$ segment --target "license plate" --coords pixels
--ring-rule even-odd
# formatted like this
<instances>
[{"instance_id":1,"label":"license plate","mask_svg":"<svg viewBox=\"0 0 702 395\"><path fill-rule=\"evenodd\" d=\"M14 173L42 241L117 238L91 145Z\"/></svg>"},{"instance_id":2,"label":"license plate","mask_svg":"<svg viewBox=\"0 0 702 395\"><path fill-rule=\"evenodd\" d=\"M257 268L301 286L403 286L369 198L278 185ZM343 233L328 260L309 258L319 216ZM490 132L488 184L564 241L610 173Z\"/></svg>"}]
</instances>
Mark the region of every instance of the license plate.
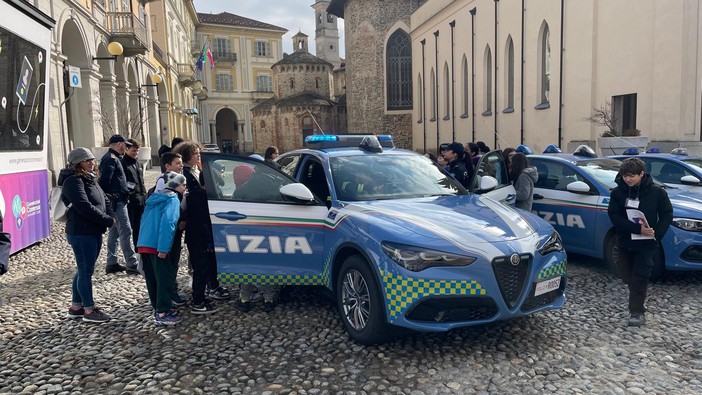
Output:
<instances>
[{"instance_id":1,"label":"license plate","mask_svg":"<svg viewBox=\"0 0 702 395\"><path fill-rule=\"evenodd\" d=\"M537 283L534 296L537 296L560 288L561 276L554 278Z\"/></svg>"}]
</instances>

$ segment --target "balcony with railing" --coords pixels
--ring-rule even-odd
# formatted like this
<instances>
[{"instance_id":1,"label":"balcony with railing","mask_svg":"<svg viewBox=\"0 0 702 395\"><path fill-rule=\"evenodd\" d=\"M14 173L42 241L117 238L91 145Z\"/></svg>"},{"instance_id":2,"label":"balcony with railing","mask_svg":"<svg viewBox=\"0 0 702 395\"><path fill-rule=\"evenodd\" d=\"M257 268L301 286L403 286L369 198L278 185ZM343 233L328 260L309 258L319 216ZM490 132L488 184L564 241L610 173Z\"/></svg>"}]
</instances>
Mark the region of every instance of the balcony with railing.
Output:
<instances>
[{"instance_id":1,"label":"balcony with railing","mask_svg":"<svg viewBox=\"0 0 702 395\"><path fill-rule=\"evenodd\" d=\"M106 26L107 30L111 36L111 40L119 42L124 49L123 56L133 56L139 54L145 54L148 49L147 31L145 25L133 14L129 12L106 12Z\"/></svg>"},{"instance_id":2,"label":"balcony with railing","mask_svg":"<svg viewBox=\"0 0 702 395\"><path fill-rule=\"evenodd\" d=\"M176 66L176 70L178 74L178 80L181 85L185 87L192 86L196 82L195 75L195 69L192 64L184 63L178 63Z\"/></svg>"},{"instance_id":3,"label":"balcony with railing","mask_svg":"<svg viewBox=\"0 0 702 395\"><path fill-rule=\"evenodd\" d=\"M152 41L152 46L154 53L154 55L160 59L160 60L165 61L166 59L163 52L160 48L156 43Z\"/></svg>"},{"instance_id":4,"label":"balcony with railing","mask_svg":"<svg viewBox=\"0 0 702 395\"><path fill-rule=\"evenodd\" d=\"M274 97L274 92L270 91L252 91L251 94L251 99L255 102L257 102L269 99L273 97Z\"/></svg>"},{"instance_id":5,"label":"balcony with railing","mask_svg":"<svg viewBox=\"0 0 702 395\"><path fill-rule=\"evenodd\" d=\"M235 64L237 61L237 53L229 52L213 52L214 61L222 66L224 66L219 63L230 63Z\"/></svg>"}]
</instances>

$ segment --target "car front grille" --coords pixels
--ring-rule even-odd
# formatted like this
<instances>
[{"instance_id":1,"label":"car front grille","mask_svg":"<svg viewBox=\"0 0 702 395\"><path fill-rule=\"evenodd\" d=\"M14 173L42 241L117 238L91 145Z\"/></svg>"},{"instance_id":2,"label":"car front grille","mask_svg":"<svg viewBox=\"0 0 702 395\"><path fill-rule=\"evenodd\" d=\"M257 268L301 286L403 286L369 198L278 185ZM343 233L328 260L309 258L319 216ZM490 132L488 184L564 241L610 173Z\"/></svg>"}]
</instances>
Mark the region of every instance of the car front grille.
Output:
<instances>
[{"instance_id":1,"label":"car front grille","mask_svg":"<svg viewBox=\"0 0 702 395\"><path fill-rule=\"evenodd\" d=\"M511 256L496 257L492 262L492 267L496 277L502 297L509 308L513 308L518 302L520 296L524 288L527 275L532 258L530 254L515 254ZM518 257L519 259L513 258Z\"/></svg>"},{"instance_id":2,"label":"car front grille","mask_svg":"<svg viewBox=\"0 0 702 395\"><path fill-rule=\"evenodd\" d=\"M496 315L498 311L497 305L491 297L442 297L440 298L432 298L418 304L409 311L407 315L407 320L426 322L462 322L483 320L488 319Z\"/></svg>"}]
</instances>

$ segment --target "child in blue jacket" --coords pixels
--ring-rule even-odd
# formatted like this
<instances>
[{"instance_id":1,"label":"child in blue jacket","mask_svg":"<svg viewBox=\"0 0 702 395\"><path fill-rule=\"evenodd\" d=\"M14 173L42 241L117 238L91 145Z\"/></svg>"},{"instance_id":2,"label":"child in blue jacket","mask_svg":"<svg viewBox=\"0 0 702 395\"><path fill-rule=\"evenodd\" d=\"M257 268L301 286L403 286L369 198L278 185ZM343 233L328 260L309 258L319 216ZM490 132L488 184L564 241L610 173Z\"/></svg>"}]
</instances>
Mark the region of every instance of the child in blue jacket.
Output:
<instances>
[{"instance_id":1,"label":"child in blue jacket","mask_svg":"<svg viewBox=\"0 0 702 395\"><path fill-rule=\"evenodd\" d=\"M154 309L154 321L156 325L174 325L182 321L176 312L171 310L172 304L171 297L174 293L173 289L177 271L167 258L171 249L180 215L180 202L178 198L178 193L182 194L185 190L186 179L184 175L173 172L164 173L165 188L149 197L141 220L141 227L137 247L143 261L144 276L151 304Z\"/></svg>"}]
</instances>

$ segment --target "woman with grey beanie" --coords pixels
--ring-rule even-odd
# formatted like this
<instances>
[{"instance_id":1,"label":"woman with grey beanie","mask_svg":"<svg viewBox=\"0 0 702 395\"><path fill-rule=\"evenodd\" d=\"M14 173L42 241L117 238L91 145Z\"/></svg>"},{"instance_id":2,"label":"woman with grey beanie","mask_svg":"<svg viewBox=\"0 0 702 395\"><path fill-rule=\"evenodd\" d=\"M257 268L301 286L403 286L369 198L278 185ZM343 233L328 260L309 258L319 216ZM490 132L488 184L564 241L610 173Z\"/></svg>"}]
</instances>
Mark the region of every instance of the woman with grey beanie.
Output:
<instances>
[{"instance_id":1,"label":"woman with grey beanie","mask_svg":"<svg viewBox=\"0 0 702 395\"><path fill-rule=\"evenodd\" d=\"M59 175L58 185L62 187L61 197L68 210L66 214L66 229L67 239L73 250L76 258L77 270L72 282L72 298L71 305L68 310L68 318L82 318L83 322L102 323L110 320L109 316L96 307L93 299L92 278L96 261L100 252L102 243L102 236L108 228L114 225L115 221L112 217L110 202L97 183L95 157L89 149L80 147L71 151L67 156L68 165Z\"/></svg>"}]
</instances>

